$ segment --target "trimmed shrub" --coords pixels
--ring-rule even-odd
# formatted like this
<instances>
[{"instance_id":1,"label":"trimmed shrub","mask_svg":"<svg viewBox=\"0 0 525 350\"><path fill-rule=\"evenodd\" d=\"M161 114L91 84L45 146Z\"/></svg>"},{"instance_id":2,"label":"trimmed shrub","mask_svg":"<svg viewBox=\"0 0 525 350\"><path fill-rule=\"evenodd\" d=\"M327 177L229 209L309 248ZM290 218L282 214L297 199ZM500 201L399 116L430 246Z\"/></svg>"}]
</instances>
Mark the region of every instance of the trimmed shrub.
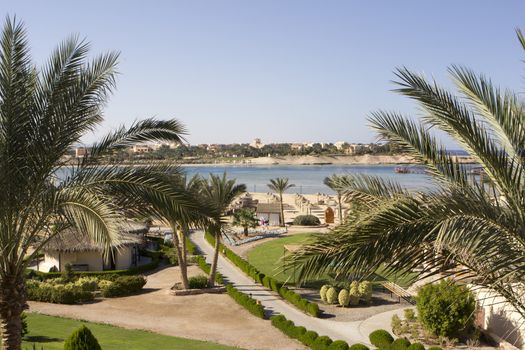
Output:
<instances>
[{"instance_id":1,"label":"trimmed shrub","mask_svg":"<svg viewBox=\"0 0 525 350\"><path fill-rule=\"evenodd\" d=\"M308 303L307 308L307 313L315 317L319 317L320 311L318 304L314 303Z\"/></svg>"},{"instance_id":2,"label":"trimmed shrub","mask_svg":"<svg viewBox=\"0 0 525 350\"><path fill-rule=\"evenodd\" d=\"M328 304L332 304L336 303L337 299L337 292L335 288L333 287L332 287L328 289L326 296L327 302Z\"/></svg>"},{"instance_id":3,"label":"trimmed shrub","mask_svg":"<svg viewBox=\"0 0 525 350\"><path fill-rule=\"evenodd\" d=\"M408 350L425 350L425 348L423 344L418 342L416 343L414 343L410 345L407 349Z\"/></svg>"},{"instance_id":4,"label":"trimmed shrub","mask_svg":"<svg viewBox=\"0 0 525 350\"><path fill-rule=\"evenodd\" d=\"M229 295L238 303L242 306L246 308L249 312L258 317L264 319L265 315L264 311L264 307L260 304L258 304L256 300L234 288L232 285L228 284L226 287L227 293Z\"/></svg>"},{"instance_id":5,"label":"trimmed shrub","mask_svg":"<svg viewBox=\"0 0 525 350\"><path fill-rule=\"evenodd\" d=\"M372 297L373 290L372 288L372 284L368 281L363 281L359 283L358 287L358 291L360 298L363 298L366 303L370 304Z\"/></svg>"},{"instance_id":6,"label":"trimmed shrub","mask_svg":"<svg viewBox=\"0 0 525 350\"><path fill-rule=\"evenodd\" d=\"M443 348L438 346L432 346L427 349L429 350L443 350Z\"/></svg>"},{"instance_id":7,"label":"trimmed shrub","mask_svg":"<svg viewBox=\"0 0 525 350\"><path fill-rule=\"evenodd\" d=\"M354 345L350 346L349 350L371 350L366 346L362 344L358 343L356 344L352 344Z\"/></svg>"},{"instance_id":8,"label":"trimmed shrub","mask_svg":"<svg viewBox=\"0 0 525 350\"><path fill-rule=\"evenodd\" d=\"M332 341L328 336L320 336L309 346L313 349L311 350L327 350L330 345L331 345Z\"/></svg>"},{"instance_id":9,"label":"trimmed shrub","mask_svg":"<svg viewBox=\"0 0 525 350\"><path fill-rule=\"evenodd\" d=\"M357 281L352 281L350 285L349 292L350 301L349 302L350 305L355 306L359 304L359 301L361 297L361 294L359 290L359 282Z\"/></svg>"},{"instance_id":10,"label":"trimmed shrub","mask_svg":"<svg viewBox=\"0 0 525 350\"><path fill-rule=\"evenodd\" d=\"M79 287L84 291L88 291L93 292L98 288L98 278L94 277L82 277L77 280L74 284Z\"/></svg>"},{"instance_id":11,"label":"trimmed shrub","mask_svg":"<svg viewBox=\"0 0 525 350\"><path fill-rule=\"evenodd\" d=\"M54 284L32 280L28 280L26 283L26 294L28 300L37 301L60 304L74 304L80 302L92 301L95 295L91 292L82 290L79 286L74 285L73 283L61 284Z\"/></svg>"},{"instance_id":12,"label":"trimmed shrub","mask_svg":"<svg viewBox=\"0 0 525 350\"><path fill-rule=\"evenodd\" d=\"M312 226L316 226L320 225L320 221L319 218L313 215L300 215L296 217L295 217L293 221L293 225Z\"/></svg>"},{"instance_id":13,"label":"trimmed shrub","mask_svg":"<svg viewBox=\"0 0 525 350\"><path fill-rule=\"evenodd\" d=\"M328 285L323 285L320 290L320 297L322 301L326 302L326 294L328 290L331 287Z\"/></svg>"},{"instance_id":14,"label":"trimmed shrub","mask_svg":"<svg viewBox=\"0 0 525 350\"><path fill-rule=\"evenodd\" d=\"M308 331L299 339L304 345L309 346L320 336L315 332L313 331Z\"/></svg>"},{"instance_id":15,"label":"trimmed shrub","mask_svg":"<svg viewBox=\"0 0 525 350\"><path fill-rule=\"evenodd\" d=\"M301 326L297 326L295 327L294 338L296 339L300 339L307 331L305 327Z\"/></svg>"},{"instance_id":16,"label":"trimmed shrub","mask_svg":"<svg viewBox=\"0 0 525 350\"><path fill-rule=\"evenodd\" d=\"M343 289L339 292L338 299L339 305L344 307L348 306L350 299L348 290L344 289Z\"/></svg>"},{"instance_id":17,"label":"trimmed shrub","mask_svg":"<svg viewBox=\"0 0 525 350\"><path fill-rule=\"evenodd\" d=\"M193 276L188 279L190 289L202 289L207 287L208 285L208 277L205 275L196 275L198 276Z\"/></svg>"},{"instance_id":18,"label":"trimmed shrub","mask_svg":"<svg viewBox=\"0 0 525 350\"><path fill-rule=\"evenodd\" d=\"M399 339L395 339L390 346L390 350L407 350L408 348L411 344L409 340L405 338L397 338Z\"/></svg>"},{"instance_id":19,"label":"trimmed shrub","mask_svg":"<svg viewBox=\"0 0 525 350\"><path fill-rule=\"evenodd\" d=\"M134 293L140 291L146 283L146 280L144 276L120 276L112 283L107 285L103 288L101 288L102 296L107 298L114 297L122 296Z\"/></svg>"},{"instance_id":20,"label":"trimmed shrub","mask_svg":"<svg viewBox=\"0 0 525 350\"><path fill-rule=\"evenodd\" d=\"M418 318L426 329L438 336L444 336L450 338L456 338L462 333L473 328L473 316L476 303L475 298L471 291L465 286L459 285L450 280L443 280L435 284L428 284L420 288L416 299L416 303L418 314Z\"/></svg>"},{"instance_id":21,"label":"trimmed shrub","mask_svg":"<svg viewBox=\"0 0 525 350\"><path fill-rule=\"evenodd\" d=\"M349 348L347 342L341 340L337 340L333 342L328 346L328 350L348 350Z\"/></svg>"},{"instance_id":22,"label":"trimmed shrub","mask_svg":"<svg viewBox=\"0 0 525 350\"><path fill-rule=\"evenodd\" d=\"M378 329L380 330L373 331L369 336L370 343L380 349L388 349L394 340L394 339L391 334L387 331L382 329Z\"/></svg>"},{"instance_id":23,"label":"trimmed shrub","mask_svg":"<svg viewBox=\"0 0 525 350\"><path fill-rule=\"evenodd\" d=\"M91 332L87 327L83 325L78 329L74 331L64 343L64 350L102 350L97 340Z\"/></svg>"}]
</instances>

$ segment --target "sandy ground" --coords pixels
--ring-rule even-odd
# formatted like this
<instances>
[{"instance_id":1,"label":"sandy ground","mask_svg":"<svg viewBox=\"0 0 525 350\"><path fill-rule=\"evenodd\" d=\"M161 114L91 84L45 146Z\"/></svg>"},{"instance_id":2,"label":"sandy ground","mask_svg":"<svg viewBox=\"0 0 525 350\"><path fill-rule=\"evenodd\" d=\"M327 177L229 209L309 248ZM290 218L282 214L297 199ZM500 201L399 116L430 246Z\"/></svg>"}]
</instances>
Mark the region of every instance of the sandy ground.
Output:
<instances>
[{"instance_id":1,"label":"sandy ground","mask_svg":"<svg viewBox=\"0 0 525 350\"><path fill-rule=\"evenodd\" d=\"M66 317L110 324L131 329L142 329L167 335L202 340L249 349L306 349L300 343L290 339L272 326L269 321L259 319L250 314L226 294L207 294L191 296L173 296L169 294L169 288L176 282L180 281L178 267L166 267L155 272L148 276L148 280L143 293L127 297L107 299L89 304L79 305L62 305L34 302L29 302L30 311L50 315ZM196 275L202 272L196 267L191 265L189 271L190 275Z\"/></svg>"}]
</instances>

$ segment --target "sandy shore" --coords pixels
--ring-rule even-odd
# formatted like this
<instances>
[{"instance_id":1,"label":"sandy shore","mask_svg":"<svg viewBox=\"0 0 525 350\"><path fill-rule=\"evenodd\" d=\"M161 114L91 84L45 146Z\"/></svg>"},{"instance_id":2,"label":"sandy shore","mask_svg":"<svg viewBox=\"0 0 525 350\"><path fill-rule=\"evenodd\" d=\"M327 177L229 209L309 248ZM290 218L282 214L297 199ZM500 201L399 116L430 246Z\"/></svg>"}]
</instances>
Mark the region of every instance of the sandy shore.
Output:
<instances>
[{"instance_id":1,"label":"sandy shore","mask_svg":"<svg viewBox=\"0 0 525 350\"><path fill-rule=\"evenodd\" d=\"M413 158L406 155L371 155L349 156L315 156L310 155L306 156L294 156L272 157L244 158L240 158L228 160L218 160L211 163L200 163L182 164L185 165L197 166L216 165L268 165L327 165L331 164L338 165L386 165L391 164L408 165L417 163ZM474 163L473 158L465 156L459 156L458 159L461 163Z\"/></svg>"}]
</instances>

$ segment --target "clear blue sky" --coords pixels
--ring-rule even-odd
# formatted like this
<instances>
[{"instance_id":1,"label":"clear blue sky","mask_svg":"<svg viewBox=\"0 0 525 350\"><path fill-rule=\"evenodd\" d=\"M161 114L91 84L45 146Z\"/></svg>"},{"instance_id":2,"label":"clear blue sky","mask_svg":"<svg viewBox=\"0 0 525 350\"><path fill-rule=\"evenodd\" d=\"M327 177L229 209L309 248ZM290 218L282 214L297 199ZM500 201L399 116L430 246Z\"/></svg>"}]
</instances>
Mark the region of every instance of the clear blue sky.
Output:
<instances>
[{"instance_id":1,"label":"clear blue sky","mask_svg":"<svg viewBox=\"0 0 525 350\"><path fill-rule=\"evenodd\" d=\"M525 27L525 2L521 0L494 1L484 0L401 0L397 1L273 0L103 1L0 1L0 10L6 14L16 15L26 23L35 59L40 64L58 43L70 34L80 34L91 42L94 53L112 50L121 51L120 73L117 89L105 112L106 120L98 133L85 138L89 142L116 125L151 116L181 119L190 130L190 143L215 143L248 142L259 136L264 142L329 141L371 142L375 137L365 124L368 113L379 108L418 114L413 103L391 92L394 67L404 65L447 82L446 67L453 63L467 65L490 76L502 86L524 92L525 54L520 48L513 32L516 27Z\"/></svg>"}]
</instances>

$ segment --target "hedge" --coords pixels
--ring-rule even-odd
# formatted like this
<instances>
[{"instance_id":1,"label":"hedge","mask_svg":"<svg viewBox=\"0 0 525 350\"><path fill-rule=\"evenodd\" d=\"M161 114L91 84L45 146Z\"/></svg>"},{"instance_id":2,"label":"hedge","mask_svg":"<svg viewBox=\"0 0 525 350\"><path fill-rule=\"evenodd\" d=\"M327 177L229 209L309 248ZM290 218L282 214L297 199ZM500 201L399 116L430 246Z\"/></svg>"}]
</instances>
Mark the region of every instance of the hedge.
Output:
<instances>
[{"instance_id":1,"label":"hedge","mask_svg":"<svg viewBox=\"0 0 525 350\"><path fill-rule=\"evenodd\" d=\"M315 317L319 317L320 311L318 304L307 300L288 288L282 286L282 284L273 278L265 275L247 261L222 244L220 246L221 252L235 265L256 282L277 293L283 298L304 312L309 314ZM215 238L210 233L206 232L205 235L206 240L213 246L215 245Z\"/></svg>"},{"instance_id":2,"label":"hedge","mask_svg":"<svg viewBox=\"0 0 525 350\"><path fill-rule=\"evenodd\" d=\"M307 330L301 326L296 326L292 321L288 320L282 315L275 315L270 318L272 325L280 330L285 334L294 339L296 339L313 350L348 350L349 348L348 344L344 341L338 340L334 342L327 336L319 336L316 332ZM355 350L369 350L367 347L361 344L354 344L362 346L352 349Z\"/></svg>"},{"instance_id":3,"label":"hedge","mask_svg":"<svg viewBox=\"0 0 525 350\"><path fill-rule=\"evenodd\" d=\"M124 276L141 274L155 269L157 268L160 262L160 259L153 259L150 263L128 269L122 270L93 271L73 271L73 275L76 277L97 277L106 278L111 275L120 276ZM26 269L26 279L32 279L36 278L41 280L45 280L54 278L58 278L63 276L63 272L45 272L37 271L30 269Z\"/></svg>"},{"instance_id":4,"label":"hedge","mask_svg":"<svg viewBox=\"0 0 525 350\"><path fill-rule=\"evenodd\" d=\"M264 319L265 317L264 307L260 304L258 304L256 300L246 294L241 292L230 284L226 285L227 294L229 295L239 304L248 310L249 312L258 317Z\"/></svg>"},{"instance_id":5,"label":"hedge","mask_svg":"<svg viewBox=\"0 0 525 350\"><path fill-rule=\"evenodd\" d=\"M389 349L394 340L392 336L388 331L381 329L374 331L369 335L370 343L380 349L386 350Z\"/></svg>"},{"instance_id":6,"label":"hedge","mask_svg":"<svg viewBox=\"0 0 525 350\"><path fill-rule=\"evenodd\" d=\"M409 340L405 338L397 338L399 339L395 339L390 346L390 350L406 350L411 344Z\"/></svg>"},{"instance_id":7,"label":"hedge","mask_svg":"<svg viewBox=\"0 0 525 350\"><path fill-rule=\"evenodd\" d=\"M349 350L368 350L370 349L366 346L362 344L358 343L356 344L352 344L354 345L350 346Z\"/></svg>"},{"instance_id":8,"label":"hedge","mask_svg":"<svg viewBox=\"0 0 525 350\"><path fill-rule=\"evenodd\" d=\"M119 276L114 282L108 283L105 286L101 288L102 296L107 297L115 297L122 296L134 293L140 291L146 283L146 279L142 276Z\"/></svg>"},{"instance_id":9,"label":"hedge","mask_svg":"<svg viewBox=\"0 0 525 350\"><path fill-rule=\"evenodd\" d=\"M411 344L408 348L408 350L425 350L425 348L423 344L418 342Z\"/></svg>"},{"instance_id":10,"label":"hedge","mask_svg":"<svg viewBox=\"0 0 525 350\"><path fill-rule=\"evenodd\" d=\"M189 287L191 289L202 289L207 287L208 285L208 277L205 275L196 275L198 276L193 276L188 279Z\"/></svg>"},{"instance_id":11,"label":"hedge","mask_svg":"<svg viewBox=\"0 0 525 350\"><path fill-rule=\"evenodd\" d=\"M321 224L319 218L313 215L300 215L296 217L295 217L293 221L293 225L310 226L317 226Z\"/></svg>"},{"instance_id":12,"label":"hedge","mask_svg":"<svg viewBox=\"0 0 525 350\"><path fill-rule=\"evenodd\" d=\"M54 284L32 280L28 280L26 283L26 296L28 300L52 303L61 304L74 304L80 302L92 301L94 299L94 295L92 292L83 290L81 286L76 285L72 283L64 284Z\"/></svg>"}]
</instances>

